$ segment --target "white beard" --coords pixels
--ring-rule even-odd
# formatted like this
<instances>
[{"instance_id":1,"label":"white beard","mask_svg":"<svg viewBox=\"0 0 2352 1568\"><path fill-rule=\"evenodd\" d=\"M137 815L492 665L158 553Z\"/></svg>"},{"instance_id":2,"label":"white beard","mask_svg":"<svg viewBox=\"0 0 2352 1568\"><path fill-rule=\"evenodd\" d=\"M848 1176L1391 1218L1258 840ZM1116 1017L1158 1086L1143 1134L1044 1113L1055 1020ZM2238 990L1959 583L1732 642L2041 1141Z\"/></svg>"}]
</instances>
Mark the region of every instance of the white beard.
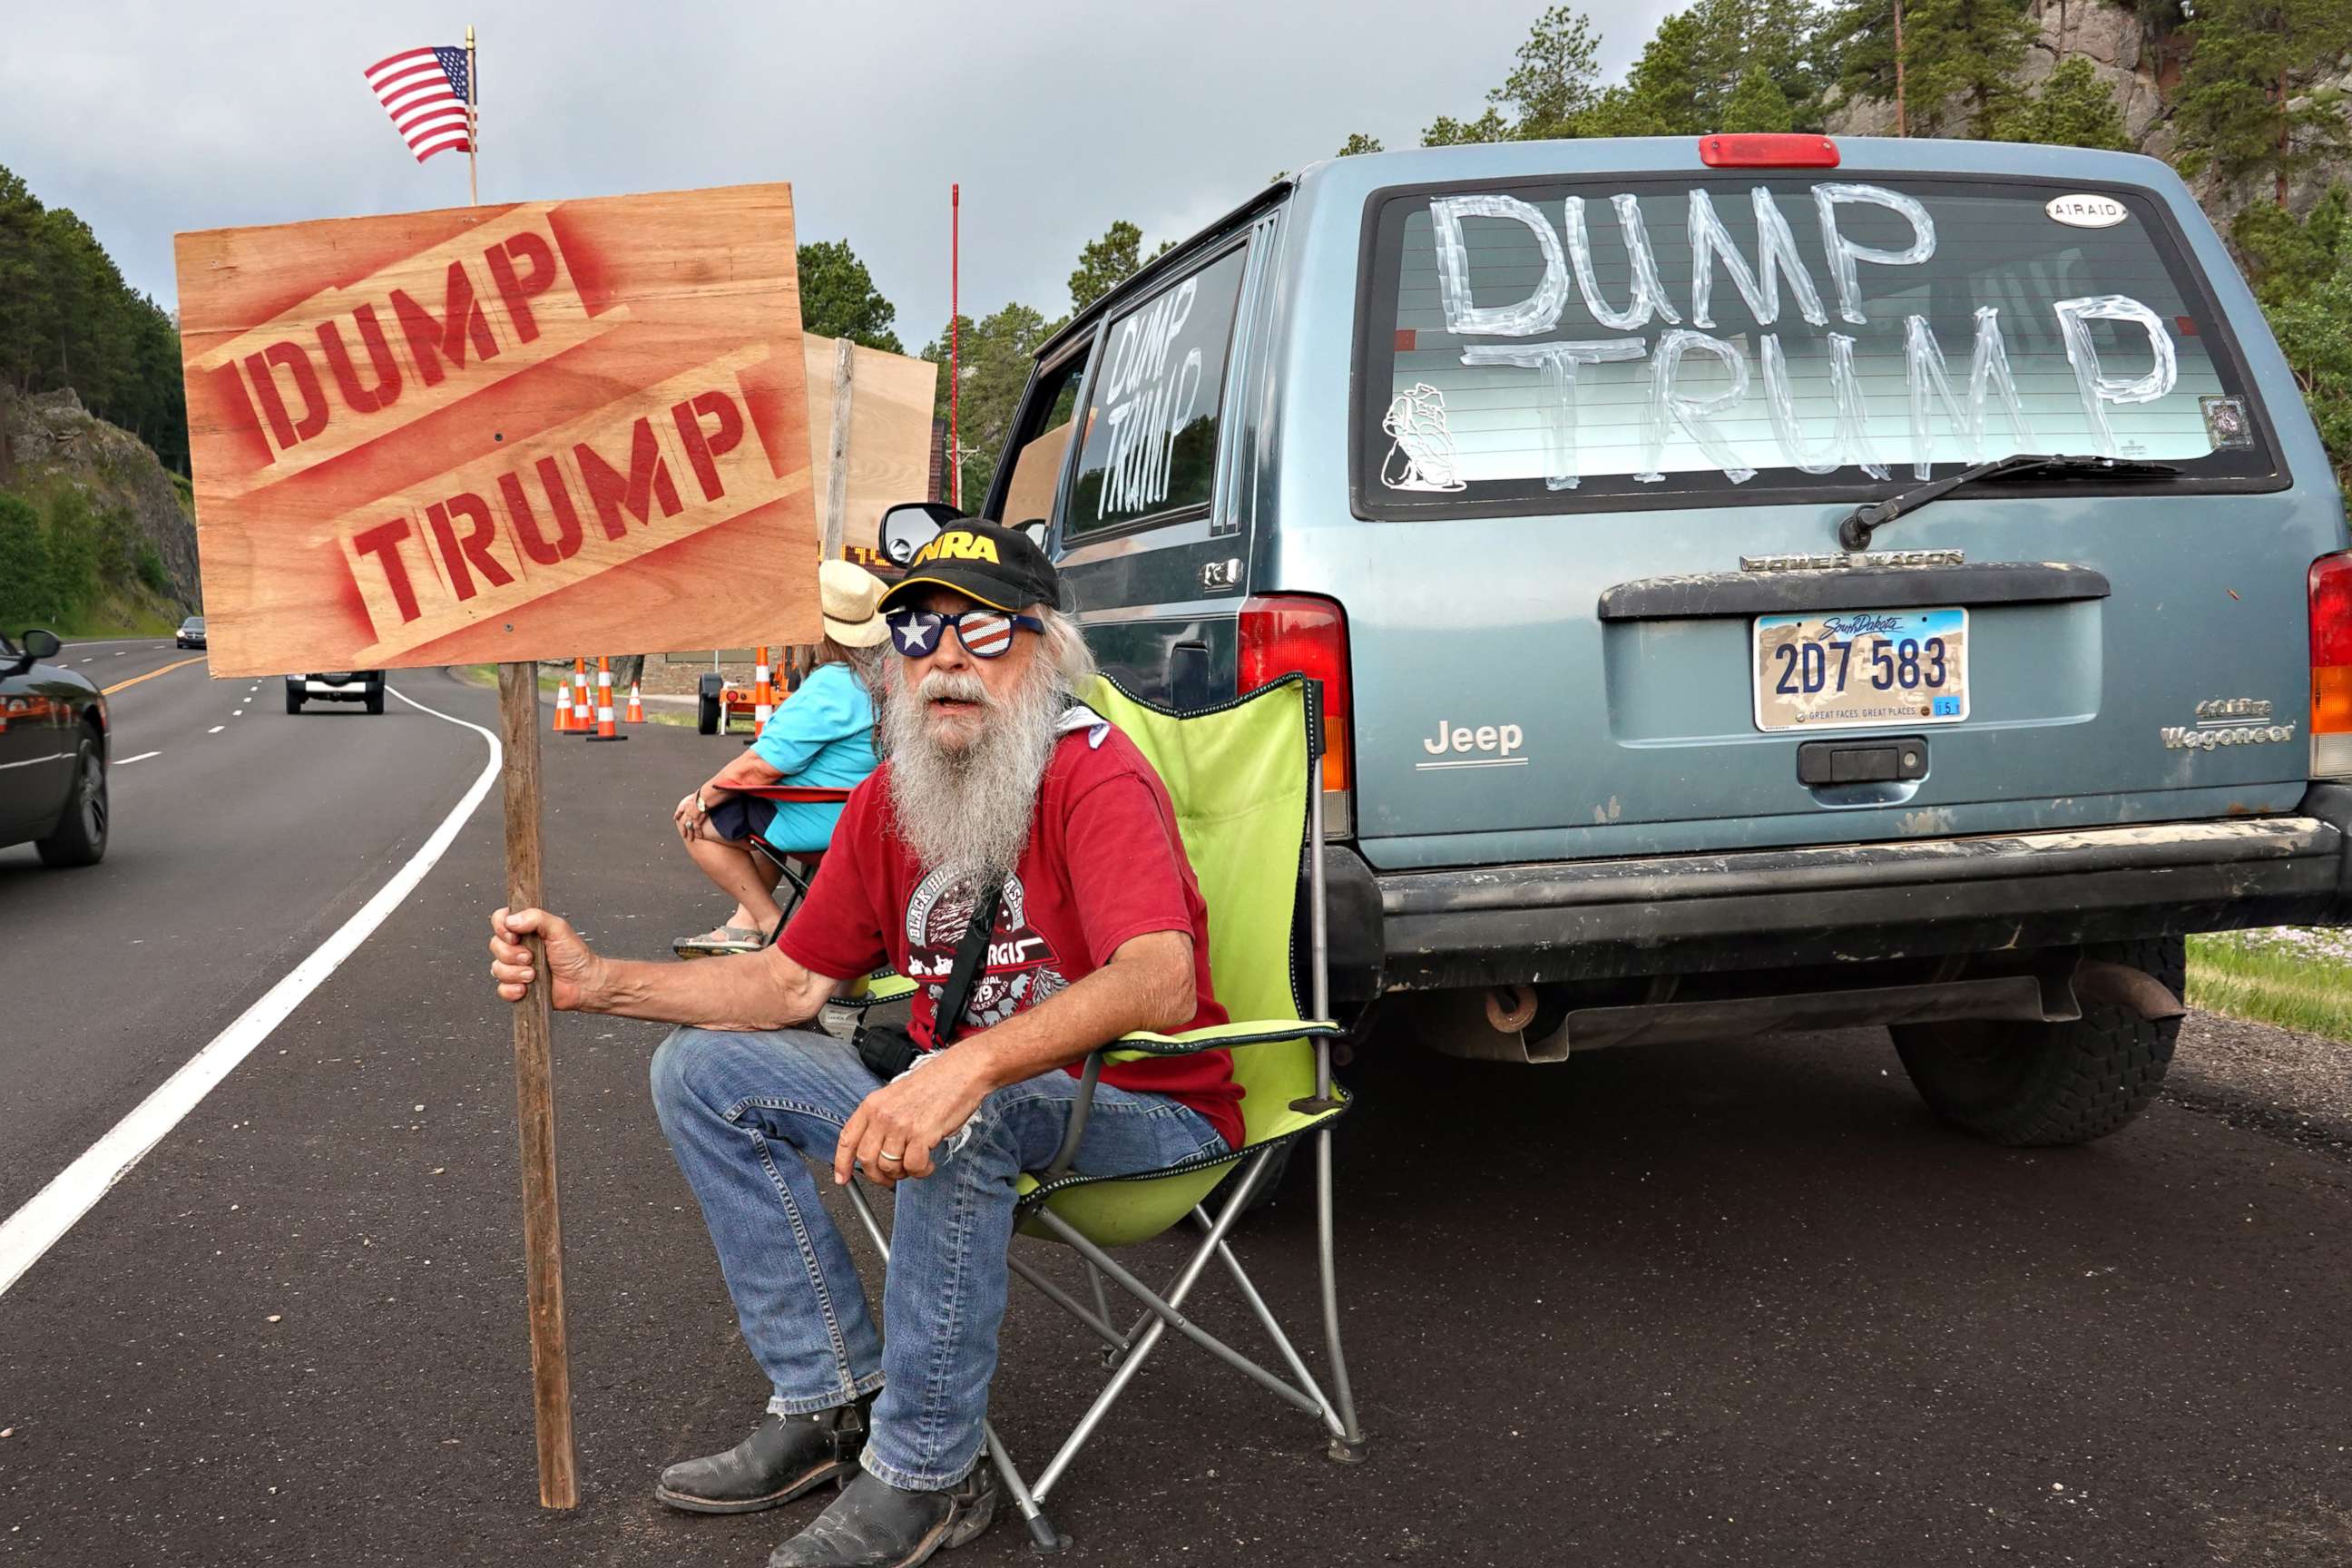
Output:
<instances>
[{"instance_id":1,"label":"white beard","mask_svg":"<svg viewBox=\"0 0 2352 1568\"><path fill-rule=\"evenodd\" d=\"M884 708L885 738L895 830L925 872L942 869L977 879L999 880L1013 873L1028 837L1040 784L1058 738L1056 724L1070 695L1052 663L1040 658L1016 692L1006 701L992 698L976 676L934 672L911 690L904 684L903 661L893 660ZM977 737L961 748L942 744L932 732L927 702L936 697L971 701L982 708Z\"/></svg>"}]
</instances>

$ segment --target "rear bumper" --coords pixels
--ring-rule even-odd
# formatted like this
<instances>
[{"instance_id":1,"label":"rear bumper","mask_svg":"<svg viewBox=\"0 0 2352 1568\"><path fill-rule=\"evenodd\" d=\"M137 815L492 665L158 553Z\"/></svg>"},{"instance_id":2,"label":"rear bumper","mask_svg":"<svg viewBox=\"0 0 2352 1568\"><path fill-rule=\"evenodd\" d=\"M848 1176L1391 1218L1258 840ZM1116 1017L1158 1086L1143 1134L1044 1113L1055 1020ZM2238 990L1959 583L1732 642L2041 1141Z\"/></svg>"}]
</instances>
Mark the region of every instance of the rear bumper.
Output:
<instances>
[{"instance_id":1,"label":"rear bumper","mask_svg":"<svg viewBox=\"0 0 2352 1568\"><path fill-rule=\"evenodd\" d=\"M381 677L353 675L341 680L320 676L298 677L290 675L286 678L289 688L310 699L359 701L373 695L383 688Z\"/></svg>"},{"instance_id":2,"label":"rear bumper","mask_svg":"<svg viewBox=\"0 0 2352 1568\"><path fill-rule=\"evenodd\" d=\"M1806 848L1373 874L1379 895L1381 989L1406 991L1779 967L2059 946L2253 926L2327 921L2347 907L2347 846L2352 846L2352 788L2315 785L2296 816Z\"/></svg>"}]
</instances>

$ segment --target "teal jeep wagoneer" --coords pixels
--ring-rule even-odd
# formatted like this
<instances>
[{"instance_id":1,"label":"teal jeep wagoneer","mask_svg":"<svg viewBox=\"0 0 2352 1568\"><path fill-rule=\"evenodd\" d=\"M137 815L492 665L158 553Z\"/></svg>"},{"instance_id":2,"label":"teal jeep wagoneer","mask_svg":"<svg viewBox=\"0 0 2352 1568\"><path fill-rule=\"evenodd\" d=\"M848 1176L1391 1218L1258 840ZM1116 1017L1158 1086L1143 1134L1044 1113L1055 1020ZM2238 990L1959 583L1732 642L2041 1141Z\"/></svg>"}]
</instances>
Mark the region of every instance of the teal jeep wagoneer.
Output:
<instances>
[{"instance_id":1,"label":"teal jeep wagoneer","mask_svg":"<svg viewBox=\"0 0 2352 1568\"><path fill-rule=\"evenodd\" d=\"M1105 667L1142 696L1192 706L1297 668L1325 683L1329 818L1341 831L1332 954L1348 1000L1402 1011L1439 1048L1540 1063L1591 1047L1846 1024L1885 1024L1919 1090L1947 1120L2011 1143L2078 1142L2120 1127L2154 1094L2178 1033L2184 932L2333 919L2345 909L2352 769L2352 558L2332 470L2263 320L2202 213L2166 166L2134 155L1956 142L1726 137L1497 144L1361 156L1313 165L1149 266L1045 345L985 512L1015 524L1041 519Z\"/></svg>"}]
</instances>

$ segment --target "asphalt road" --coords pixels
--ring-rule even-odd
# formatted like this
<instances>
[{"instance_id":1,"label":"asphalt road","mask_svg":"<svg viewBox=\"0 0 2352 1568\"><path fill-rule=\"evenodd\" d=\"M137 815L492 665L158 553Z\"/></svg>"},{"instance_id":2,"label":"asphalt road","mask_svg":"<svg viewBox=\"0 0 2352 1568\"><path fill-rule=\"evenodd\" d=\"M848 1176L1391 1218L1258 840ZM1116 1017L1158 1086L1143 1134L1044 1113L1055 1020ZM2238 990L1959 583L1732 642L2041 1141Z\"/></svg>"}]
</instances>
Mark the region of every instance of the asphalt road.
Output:
<instances>
[{"instance_id":1,"label":"asphalt road","mask_svg":"<svg viewBox=\"0 0 2352 1568\"><path fill-rule=\"evenodd\" d=\"M2227 1082L2078 1152L2003 1152L1943 1131L1920 1110L1881 1034L1598 1053L1555 1070L1454 1063L1384 1038L1352 1070L1360 1102L1340 1133L1344 1291L1370 1461L1334 1468L1307 1422L1182 1345L1163 1350L1055 1498L1077 1562L1093 1563L2337 1564L2352 1560L2351 1166L2341 1145L2295 1140L2229 1110ZM649 1497L659 1464L736 1441L762 1399L698 1222L644 1100L650 1026L558 1020L559 1120L583 1507L559 1515L535 1506L506 1015L482 983L482 911L499 900L499 822L486 808L404 906L0 1302L0 1561L48 1564L755 1564L818 1503L730 1521L672 1516ZM72 958L115 954L68 1051L10 1028L0 1054L14 1183L37 1173L14 1142L31 1079L121 1082L95 1096L62 1085L36 1102L100 1119L171 1058L163 1035L114 1022L178 987L200 949L262 984L454 799L480 763L479 740L432 719L320 721L250 710L220 735L256 749L247 773L244 847L192 872L213 901L154 900L144 948L124 948L130 896L97 883ZM666 806L719 758L722 742L649 726L622 747L548 742L551 898L612 950L649 956L722 912L691 884L667 830ZM1024 1292L1009 1324L993 1414L1033 1469L1100 1375L1078 1334ZM1311 1323L1310 1216L1300 1188L1248 1224L1243 1245L1280 1310ZM278 807L321 795L375 850L298 869ZM403 682L421 701L482 721L490 697L421 674ZM1010 1522L948 1561L974 1568L1031 1560ZM123 865L176 792L117 805ZM1247 1343L1252 1330L1228 1297L1204 1287L1197 1315ZM0 898L12 942L36 897L11 864ZM1158 1245L1137 1250L1147 1276L1171 1262Z\"/></svg>"},{"instance_id":2,"label":"asphalt road","mask_svg":"<svg viewBox=\"0 0 2352 1568\"><path fill-rule=\"evenodd\" d=\"M42 867L30 845L0 850L0 929L7 932L5 969L47 981L9 986L0 1100L0 1215L13 1210L278 979L374 891L464 794L488 757L480 737L394 700L379 717L354 704L312 704L299 717L286 714L281 679L211 679L205 656L164 639L69 645L57 661L110 689L111 827L108 856L98 867L59 872ZM425 678L493 713L496 700L434 675Z\"/></svg>"}]
</instances>

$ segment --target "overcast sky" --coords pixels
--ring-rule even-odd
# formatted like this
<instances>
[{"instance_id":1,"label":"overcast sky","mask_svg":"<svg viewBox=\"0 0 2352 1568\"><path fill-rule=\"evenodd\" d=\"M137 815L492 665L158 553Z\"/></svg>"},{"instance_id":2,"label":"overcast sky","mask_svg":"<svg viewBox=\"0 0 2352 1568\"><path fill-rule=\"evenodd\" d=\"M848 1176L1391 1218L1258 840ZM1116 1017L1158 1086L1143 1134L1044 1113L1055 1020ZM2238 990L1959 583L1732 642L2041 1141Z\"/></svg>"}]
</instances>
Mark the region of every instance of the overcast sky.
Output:
<instances>
[{"instance_id":1,"label":"overcast sky","mask_svg":"<svg viewBox=\"0 0 2352 1568\"><path fill-rule=\"evenodd\" d=\"M468 20L479 30L483 200L581 196L784 179L794 184L800 240L847 237L898 310L898 333L914 353L946 321L950 184L963 187L962 308L975 319L1013 298L1058 314L1079 247L1123 216L1157 240L1181 237L1252 193L1269 174L1329 154L1354 130L1407 147L1436 114L1475 115L1542 7L1542 0L1181 0L1142 5L1054 0L833 0L829 4L627 0L338 4L9 2L0 32L0 158L46 202L79 212L137 288L172 304L173 231L458 205L467 200L462 154L415 163L364 85L362 68L405 47L461 42ZM1670 4L1634 0L1603 8L1605 70L1620 73Z\"/></svg>"}]
</instances>

